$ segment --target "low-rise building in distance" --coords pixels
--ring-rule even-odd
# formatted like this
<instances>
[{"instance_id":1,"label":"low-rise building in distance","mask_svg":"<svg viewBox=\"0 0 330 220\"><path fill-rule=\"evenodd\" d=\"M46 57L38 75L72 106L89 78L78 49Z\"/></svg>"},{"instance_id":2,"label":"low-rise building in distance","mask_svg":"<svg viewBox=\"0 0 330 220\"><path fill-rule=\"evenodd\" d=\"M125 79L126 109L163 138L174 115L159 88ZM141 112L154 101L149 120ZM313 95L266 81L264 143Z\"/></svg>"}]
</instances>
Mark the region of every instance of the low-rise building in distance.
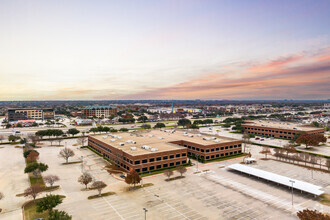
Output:
<instances>
[{"instance_id":1,"label":"low-rise building in distance","mask_svg":"<svg viewBox=\"0 0 330 220\"><path fill-rule=\"evenodd\" d=\"M259 135L272 137L288 139L293 139L294 136L299 133L320 134L324 134L325 131L324 128L318 128L299 124L295 123L284 122L270 121L259 120L255 121L248 121L241 125L243 127L245 132L249 134Z\"/></svg>"},{"instance_id":2,"label":"low-rise building in distance","mask_svg":"<svg viewBox=\"0 0 330 220\"><path fill-rule=\"evenodd\" d=\"M81 117L86 117L84 118L92 117L103 118L107 118L111 116L112 115L116 115L117 113L117 108L114 106L109 105L107 106L100 106L94 105L92 106L88 106L84 107L81 111Z\"/></svg>"},{"instance_id":3,"label":"low-rise building in distance","mask_svg":"<svg viewBox=\"0 0 330 220\"><path fill-rule=\"evenodd\" d=\"M54 109L48 108L43 108L45 109L39 108L11 108L13 109L8 109L8 120L9 122L23 120L47 120L54 119L55 115Z\"/></svg>"}]
</instances>

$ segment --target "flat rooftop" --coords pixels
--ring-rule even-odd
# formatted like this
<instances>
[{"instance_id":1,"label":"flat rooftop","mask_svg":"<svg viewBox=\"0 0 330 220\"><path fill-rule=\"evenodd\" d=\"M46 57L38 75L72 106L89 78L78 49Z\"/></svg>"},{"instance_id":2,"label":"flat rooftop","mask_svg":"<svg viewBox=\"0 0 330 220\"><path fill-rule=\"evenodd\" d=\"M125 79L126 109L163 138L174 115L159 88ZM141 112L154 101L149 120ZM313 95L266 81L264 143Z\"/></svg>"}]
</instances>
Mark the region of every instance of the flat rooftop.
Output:
<instances>
[{"instance_id":1,"label":"flat rooftop","mask_svg":"<svg viewBox=\"0 0 330 220\"><path fill-rule=\"evenodd\" d=\"M192 133L180 131L166 130L154 130L150 131L140 130L142 131L128 132L122 132L107 134L92 136L96 139L117 148L122 150L127 153L133 155L139 155L148 154L152 153L169 151L181 149L185 149L185 147L170 143L171 142L184 140L203 145L209 145L237 141L239 141L235 139L216 136L203 135L199 133Z\"/></svg>"},{"instance_id":2,"label":"flat rooftop","mask_svg":"<svg viewBox=\"0 0 330 220\"><path fill-rule=\"evenodd\" d=\"M291 187L293 186L293 188L299 190L313 194L318 196L324 193L325 192L320 189L323 187L315 185L302 181L294 179L284 176L280 175L270 172L255 168L246 165L238 164L233 164L229 166L228 167L228 168L234 170L239 171L243 173L251 175L270 181L286 186Z\"/></svg>"},{"instance_id":3,"label":"flat rooftop","mask_svg":"<svg viewBox=\"0 0 330 220\"><path fill-rule=\"evenodd\" d=\"M303 126L303 124L294 123L288 122L268 121L262 120L256 120L254 121L247 121L243 124L246 125L251 125L255 126L266 127L282 129L298 130L305 131L309 131L321 129L322 128L318 128L310 126Z\"/></svg>"}]
</instances>

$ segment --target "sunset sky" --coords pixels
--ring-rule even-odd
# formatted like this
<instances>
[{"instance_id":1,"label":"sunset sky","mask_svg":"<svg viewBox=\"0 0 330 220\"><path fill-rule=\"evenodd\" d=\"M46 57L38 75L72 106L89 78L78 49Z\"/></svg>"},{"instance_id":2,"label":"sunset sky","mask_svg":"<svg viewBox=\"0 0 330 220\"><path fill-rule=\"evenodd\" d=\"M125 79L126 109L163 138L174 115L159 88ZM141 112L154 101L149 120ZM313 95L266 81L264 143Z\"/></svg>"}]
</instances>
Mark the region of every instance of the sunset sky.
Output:
<instances>
[{"instance_id":1,"label":"sunset sky","mask_svg":"<svg viewBox=\"0 0 330 220\"><path fill-rule=\"evenodd\" d=\"M0 0L0 100L88 100L137 99L220 99L248 100L273 99L328 99L330 94L330 0L282 0L241 0L165 0L122 0L118 1L104 0L67 0L59 1L37 0Z\"/></svg>"}]
</instances>

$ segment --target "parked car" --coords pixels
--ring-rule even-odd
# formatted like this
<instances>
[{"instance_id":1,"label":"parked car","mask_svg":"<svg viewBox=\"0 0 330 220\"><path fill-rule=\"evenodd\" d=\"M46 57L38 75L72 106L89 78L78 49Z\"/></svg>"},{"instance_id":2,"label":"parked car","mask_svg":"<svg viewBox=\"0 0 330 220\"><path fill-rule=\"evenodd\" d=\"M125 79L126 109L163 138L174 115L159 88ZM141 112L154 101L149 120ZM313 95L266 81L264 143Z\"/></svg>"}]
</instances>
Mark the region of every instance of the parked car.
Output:
<instances>
[{"instance_id":1,"label":"parked car","mask_svg":"<svg viewBox=\"0 0 330 220\"><path fill-rule=\"evenodd\" d=\"M124 179L125 179L125 175L123 174L121 174L120 177Z\"/></svg>"},{"instance_id":2,"label":"parked car","mask_svg":"<svg viewBox=\"0 0 330 220\"><path fill-rule=\"evenodd\" d=\"M260 139L260 141L264 141L264 139Z\"/></svg>"},{"instance_id":3,"label":"parked car","mask_svg":"<svg viewBox=\"0 0 330 220\"><path fill-rule=\"evenodd\" d=\"M259 137L255 137L255 140L259 140L260 138Z\"/></svg>"}]
</instances>

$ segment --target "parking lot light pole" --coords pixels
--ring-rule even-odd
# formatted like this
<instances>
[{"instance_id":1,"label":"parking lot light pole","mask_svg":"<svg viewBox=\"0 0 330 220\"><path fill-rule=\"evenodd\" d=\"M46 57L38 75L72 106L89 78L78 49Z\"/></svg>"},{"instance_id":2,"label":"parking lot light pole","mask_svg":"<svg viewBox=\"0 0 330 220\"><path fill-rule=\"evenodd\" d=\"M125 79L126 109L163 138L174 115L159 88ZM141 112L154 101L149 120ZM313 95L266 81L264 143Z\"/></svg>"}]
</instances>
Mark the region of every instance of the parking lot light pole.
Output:
<instances>
[{"instance_id":1,"label":"parking lot light pole","mask_svg":"<svg viewBox=\"0 0 330 220\"><path fill-rule=\"evenodd\" d=\"M145 213L145 220L146 220L146 213L149 211L145 208L143 208L143 209Z\"/></svg>"},{"instance_id":2,"label":"parking lot light pole","mask_svg":"<svg viewBox=\"0 0 330 220\"><path fill-rule=\"evenodd\" d=\"M81 165L81 170L83 174L84 171L84 165L83 156L81 156L81 162L82 160Z\"/></svg>"},{"instance_id":3,"label":"parking lot light pole","mask_svg":"<svg viewBox=\"0 0 330 220\"><path fill-rule=\"evenodd\" d=\"M291 182L292 186L292 207L293 205L293 184L296 182L293 180L288 180Z\"/></svg>"}]
</instances>

